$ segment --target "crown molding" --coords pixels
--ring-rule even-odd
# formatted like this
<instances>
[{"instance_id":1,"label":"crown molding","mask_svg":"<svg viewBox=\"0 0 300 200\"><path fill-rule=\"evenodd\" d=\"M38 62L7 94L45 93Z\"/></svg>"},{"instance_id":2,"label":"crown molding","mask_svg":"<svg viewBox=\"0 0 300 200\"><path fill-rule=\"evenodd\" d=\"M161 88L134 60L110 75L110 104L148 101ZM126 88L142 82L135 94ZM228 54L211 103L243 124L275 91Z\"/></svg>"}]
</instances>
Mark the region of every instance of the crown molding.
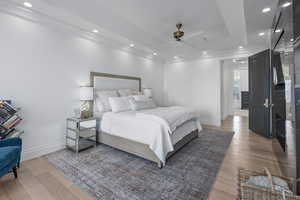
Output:
<instances>
[{"instance_id":1,"label":"crown molding","mask_svg":"<svg viewBox=\"0 0 300 200\"><path fill-rule=\"evenodd\" d=\"M75 35L78 37L88 40L92 42L100 44L113 50L116 50L132 54L141 58L158 62L163 63L166 61L161 57L152 55L153 51L146 47L140 44L135 43L135 48L129 48L128 45L133 42L121 36L104 29L99 29L99 33L96 34L91 31L93 29L87 29L83 28L79 25L72 23L67 22L66 20L51 16L47 14L31 8L30 9L23 6L23 5L10 0L5 1L0 1L0 12L6 14L16 17L53 29L60 28L68 31L68 33ZM91 27L97 27L96 26Z\"/></svg>"},{"instance_id":2,"label":"crown molding","mask_svg":"<svg viewBox=\"0 0 300 200\"><path fill-rule=\"evenodd\" d=\"M169 64L186 62L190 62L200 60L217 59L222 60L236 58L243 58L248 57L258 52L259 52L269 48L267 47L253 47L250 49L246 50L242 50L242 51L234 49L235 50L219 51L214 51L210 54L212 55L203 55L199 56L195 55L196 56L185 57L180 59L174 60L170 60L166 62L165 63L165 64Z\"/></svg>"},{"instance_id":3,"label":"crown molding","mask_svg":"<svg viewBox=\"0 0 300 200\"><path fill-rule=\"evenodd\" d=\"M245 57L267 48L261 47L254 47L241 51L236 49L221 51L208 51L208 56L201 55L193 52L191 55L182 57L178 60L174 60L173 57L167 58L163 54L154 56L153 55L153 49L141 44L139 44L120 35L104 29L77 16L72 16L72 19L68 19L61 17L56 17L33 8L26 8L19 1L13 0L7 0L5 1L0 1L0 12L6 14L16 17L50 28L55 29L59 28L67 31L71 34L76 35L76 36L104 46L111 49L128 53L144 59L153 61L162 64L166 64L182 62L187 62L195 60L216 59ZM96 27L100 32L96 34L91 31ZM133 49L128 46L132 43L136 44ZM77 24L73 24L75 20Z\"/></svg>"}]
</instances>

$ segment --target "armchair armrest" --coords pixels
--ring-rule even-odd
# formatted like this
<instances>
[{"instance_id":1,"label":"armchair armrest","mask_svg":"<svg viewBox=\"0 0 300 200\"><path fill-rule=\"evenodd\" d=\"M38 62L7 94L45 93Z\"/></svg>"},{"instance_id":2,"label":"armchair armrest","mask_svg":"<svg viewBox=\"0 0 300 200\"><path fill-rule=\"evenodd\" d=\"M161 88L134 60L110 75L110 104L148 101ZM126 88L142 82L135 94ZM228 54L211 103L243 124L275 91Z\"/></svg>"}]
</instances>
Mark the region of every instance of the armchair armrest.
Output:
<instances>
[{"instance_id":1,"label":"armchair armrest","mask_svg":"<svg viewBox=\"0 0 300 200\"><path fill-rule=\"evenodd\" d=\"M9 139L0 140L0 147L15 146L21 146L22 144L22 140L19 138L7 138Z\"/></svg>"}]
</instances>

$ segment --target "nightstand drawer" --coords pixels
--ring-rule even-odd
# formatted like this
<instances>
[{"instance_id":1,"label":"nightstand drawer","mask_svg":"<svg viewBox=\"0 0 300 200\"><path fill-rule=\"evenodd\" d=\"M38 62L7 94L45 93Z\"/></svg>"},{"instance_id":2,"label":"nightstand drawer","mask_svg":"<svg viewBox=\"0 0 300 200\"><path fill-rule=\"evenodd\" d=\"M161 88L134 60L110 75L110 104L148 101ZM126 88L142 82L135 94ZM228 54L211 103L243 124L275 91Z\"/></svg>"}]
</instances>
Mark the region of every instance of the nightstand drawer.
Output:
<instances>
[{"instance_id":1,"label":"nightstand drawer","mask_svg":"<svg viewBox=\"0 0 300 200\"><path fill-rule=\"evenodd\" d=\"M96 120L89 120L91 121L86 121L80 122L80 127L87 128L91 128L96 127Z\"/></svg>"},{"instance_id":2,"label":"nightstand drawer","mask_svg":"<svg viewBox=\"0 0 300 200\"><path fill-rule=\"evenodd\" d=\"M94 128L90 129L82 131L79 132L79 137L84 138L95 138L96 136L96 130L97 129Z\"/></svg>"}]
</instances>

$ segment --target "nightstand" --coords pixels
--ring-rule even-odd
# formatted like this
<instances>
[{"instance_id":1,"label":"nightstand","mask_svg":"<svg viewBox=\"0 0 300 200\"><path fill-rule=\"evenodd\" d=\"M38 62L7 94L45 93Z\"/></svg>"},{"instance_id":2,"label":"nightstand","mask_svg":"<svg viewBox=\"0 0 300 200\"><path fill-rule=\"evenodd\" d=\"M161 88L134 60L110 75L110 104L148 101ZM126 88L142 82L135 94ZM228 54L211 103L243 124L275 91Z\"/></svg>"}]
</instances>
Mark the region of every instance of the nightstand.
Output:
<instances>
[{"instance_id":1,"label":"nightstand","mask_svg":"<svg viewBox=\"0 0 300 200\"><path fill-rule=\"evenodd\" d=\"M71 150L75 151L77 153L88 148L95 147L96 147L97 143L97 132L96 128L97 124L97 118L89 118L85 119L75 118L69 118L67 119L66 132L66 147Z\"/></svg>"}]
</instances>

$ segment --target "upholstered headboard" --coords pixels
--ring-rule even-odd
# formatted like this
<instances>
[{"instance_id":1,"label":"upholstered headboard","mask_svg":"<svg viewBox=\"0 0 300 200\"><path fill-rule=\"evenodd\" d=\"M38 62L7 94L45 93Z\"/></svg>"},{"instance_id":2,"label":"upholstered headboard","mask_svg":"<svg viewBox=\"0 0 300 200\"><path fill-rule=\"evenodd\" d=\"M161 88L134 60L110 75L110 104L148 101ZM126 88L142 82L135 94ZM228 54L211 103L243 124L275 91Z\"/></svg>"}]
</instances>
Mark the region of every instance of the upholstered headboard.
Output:
<instances>
[{"instance_id":1,"label":"upholstered headboard","mask_svg":"<svg viewBox=\"0 0 300 200\"><path fill-rule=\"evenodd\" d=\"M141 78L137 77L118 75L103 73L95 72L91 72L90 75L90 85L96 89L99 90L103 90L122 89L133 89L141 91Z\"/></svg>"},{"instance_id":2,"label":"upholstered headboard","mask_svg":"<svg viewBox=\"0 0 300 200\"><path fill-rule=\"evenodd\" d=\"M141 78L139 77L127 76L123 75L119 75L104 73L94 72L90 72L90 86L94 87L95 90L111 90L126 89L130 89L138 91L142 92L141 91ZM92 102L91 105L91 109L93 112L94 108L94 102Z\"/></svg>"}]
</instances>

